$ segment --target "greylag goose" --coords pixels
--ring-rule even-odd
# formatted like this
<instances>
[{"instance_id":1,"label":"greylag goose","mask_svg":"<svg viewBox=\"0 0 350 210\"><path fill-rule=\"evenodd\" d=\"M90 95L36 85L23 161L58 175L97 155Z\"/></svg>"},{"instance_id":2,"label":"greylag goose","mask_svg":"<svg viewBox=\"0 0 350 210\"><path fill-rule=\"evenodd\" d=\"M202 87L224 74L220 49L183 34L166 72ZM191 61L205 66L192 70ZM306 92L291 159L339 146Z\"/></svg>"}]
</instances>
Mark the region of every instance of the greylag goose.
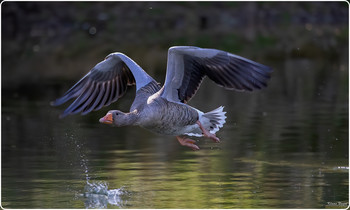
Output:
<instances>
[{"instance_id":1,"label":"greylag goose","mask_svg":"<svg viewBox=\"0 0 350 210\"><path fill-rule=\"evenodd\" d=\"M189 46L175 46L168 49L168 58L165 82L162 87L137 64L123 53L111 53L103 61L99 63L60 98L51 104L57 106L62 104L73 98L77 99L61 114L61 118L71 114L80 113L84 115L94 110L98 110L116 101L123 96L130 85L136 85L136 95L128 114L118 110L112 110L99 120L101 123L122 126L135 125L143 127L159 134L175 136L181 145L189 147L194 150L200 149L193 140L185 136L207 137L218 143L220 139L214 134L224 125L226 117L222 106L212 111L204 113L186 103L194 96L202 81L206 76L220 86L230 90L251 91L265 87L272 71L270 67L263 65L242 57L223 51L215 49L207 49Z\"/></svg>"}]
</instances>

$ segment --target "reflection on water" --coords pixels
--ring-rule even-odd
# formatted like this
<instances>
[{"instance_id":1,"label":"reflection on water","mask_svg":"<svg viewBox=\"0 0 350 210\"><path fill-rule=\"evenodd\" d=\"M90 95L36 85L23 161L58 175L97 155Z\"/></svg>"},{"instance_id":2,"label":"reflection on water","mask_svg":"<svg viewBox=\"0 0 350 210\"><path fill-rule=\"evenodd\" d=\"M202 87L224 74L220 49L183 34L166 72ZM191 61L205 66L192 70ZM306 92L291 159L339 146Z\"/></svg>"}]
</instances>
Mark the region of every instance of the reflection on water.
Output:
<instances>
[{"instance_id":1,"label":"reflection on water","mask_svg":"<svg viewBox=\"0 0 350 210\"><path fill-rule=\"evenodd\" d=\"M49 102L66 90L69 82L62 87L56 84L49 84L5 91L3 96L2 115L2 206L10 208L313 208L338 207L348 203L349 170L348 165L348 94L341 84L345 73L334 70L325 73L320 80L307 83L317 76L310 74L299 78L299 82L282 85L284 76L281 72L275 71L269 87L263 91L252 93L239 93L224 90L205 80L191 104L205 112L223 104L227 113L227 122L218 134L222 142L218 144L204 138L195 138L201 150L195 152L179 145L174 137L159 136L137 127L116 128L101 124L97 121L109 109L127 110L133 99L135 89L130 89L123 99L109 107L85 116L71 116L58 120L58 115L64 108L54 108L49 106ZM288 61L297 68L305 68L305 64L320 68L330 68L336 64L319 65L315 62L298 62ZM299 77L295 74L287 77ZM279 66L278 62L273 65Z\"/></svg>"},{"instance_id":2,"label":"reflection on water","mask_svg":"<svg viewBox=\"0 0 350 210\"><path fill-rule=\"evenodd\" d=\"M133 99L134 88L119 102L110 107L86 116L71 116L58 120L58 115L65 107L58 109L49 106L49 102L65 91L67 87L51 85L5 91L2 109L2 206L10 208L321 208L348 203L349 170L348 165L348 115L347 90L327 84L336 84L341 72L329 71L329 75L318 82L322 88L307 87L305 82L287 85L286 90L281 90L282 73L275 72L269 88L255 93L239 93L223 90L206 80L190 104L206 112L222 104L227 112L227 122L218 135L222 141L218 144L204 138L196 138L201 149L195 152L179 145L173 137L159 136L137 127L116 128L100 124L98 120L109 108L127 110ZM302 94L293 93L293 89L303 84L305 89ZM314 85L319 86L317 81Z\"/></svg>"},{"instance_id":3,"label":"reflection on water","mask_svg":"<svg viewBox=\"0 0 350 210\"><path fill-rule=\"evenodd\" d=\"M10 96L3 105L2 132L3 137L2 178L2 203L3 207L23 208L223 208L323 208L337 202L348 203L348 143L347 104L330 101L305 102L305 104L286 104L283 97L273 99L268 91L254 94L249 94L226 92L206 82L192 103L203 110L209 110L218 105L224 105L228 115L227 123L220 133L221 143L217 144L207 139L197 138L201 150L195 152L179 145L173 137L158 136L143 129L135 127L116 128L99 124L98 120L107 110L96 112L86 116L72 116L59 121L57 117L61 111L49 106L48 103L55 94L34 96L29 100ZM131 102L133 95L129 93L123 102ZM199 104L209 96L214 99L203 104ZM49 85L47 93L56 92Z\"/></svg>"}]
</instances>

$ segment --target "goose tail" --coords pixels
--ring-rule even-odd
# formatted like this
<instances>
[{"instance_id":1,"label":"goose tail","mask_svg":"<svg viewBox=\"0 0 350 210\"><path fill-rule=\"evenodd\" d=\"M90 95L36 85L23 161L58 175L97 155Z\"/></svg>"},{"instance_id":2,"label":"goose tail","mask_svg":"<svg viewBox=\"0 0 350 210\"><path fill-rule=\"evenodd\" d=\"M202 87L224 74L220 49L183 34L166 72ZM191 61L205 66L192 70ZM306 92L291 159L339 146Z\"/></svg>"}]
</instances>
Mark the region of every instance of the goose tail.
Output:
<instances>
[{"instance_id":1,"label":"goose tail","mask_svg":"<svg viewBox=\"0 0 350 210\"><path fill-rule=\"evenodd\" d=\"M226 121L226 112L223 111L224 107L222 106L219 107L207 113L199 112L199 120L205 129L209 131L210 133L214 134L222 128ZM203 136L202 132L199 128L199 127L194 130L192 130L192 132L186 133L184 134L191 136L195 136L199 137Z\"/></svg>"},{"instance_id":2,"label":"goose tail","mask_svg":"<svg viewBox=\"0 0 350 210\"><path fill-rule=\"evenodd\" d=\"M225 119L227 118L225 114L227 113L223 111L224 107L222 106L218 107L218 108L204 114L203 117L209 119L209 123L206 123L205 127L210 131L210 133L214 134L222 128L226 121Z\"/></svg>"}]
</instances>

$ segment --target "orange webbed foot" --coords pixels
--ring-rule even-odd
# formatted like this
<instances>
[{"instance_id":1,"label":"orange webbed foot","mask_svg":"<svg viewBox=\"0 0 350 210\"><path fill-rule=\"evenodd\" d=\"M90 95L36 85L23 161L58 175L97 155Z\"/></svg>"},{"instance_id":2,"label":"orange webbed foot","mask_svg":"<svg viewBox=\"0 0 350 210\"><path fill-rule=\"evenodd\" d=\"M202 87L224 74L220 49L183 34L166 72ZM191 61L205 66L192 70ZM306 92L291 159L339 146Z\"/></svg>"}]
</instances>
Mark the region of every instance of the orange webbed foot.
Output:
<instances>
[{"instance_id":1,"label":"orange webbed foot","mask_svg":"<svg viewBox=\"0 0 350 210\"><path fill-rule=\"evenodd\" d=\"M199 147L196 145L195 144L196 141L185 137L176 136L177 139L181 145L189 147L193 150L199 150Z\"/></svg>"},{"instance_id":2,"label":"orange webbed foot","mask_svg":"<svg viewBox=\"0 0 350 210\"><path fill-rule=\"evenodd\" d=\"M200 122L200 121L195 122L198 124L204 136L213 140L214 142L219 143L220 141L220 140L216 135L211 133L203 127L201 123Z\"/></svg>"}]
</instances>

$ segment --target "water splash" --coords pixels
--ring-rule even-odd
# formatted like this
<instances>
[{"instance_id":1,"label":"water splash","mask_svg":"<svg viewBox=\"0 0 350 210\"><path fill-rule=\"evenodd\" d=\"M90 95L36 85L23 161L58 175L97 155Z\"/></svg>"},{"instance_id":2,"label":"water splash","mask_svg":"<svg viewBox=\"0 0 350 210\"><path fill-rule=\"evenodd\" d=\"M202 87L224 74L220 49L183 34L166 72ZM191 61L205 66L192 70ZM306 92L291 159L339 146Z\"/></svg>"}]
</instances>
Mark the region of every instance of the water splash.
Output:
<instances>
[{"instance_id":1,"label":"water splash","mask_svg":"<svg viewBox=\"0 0 350 210\"><path fill-rule=\"evenodd\" d=\"M91 177L89 171L89 160L86 156L81 150L82 145L81 145L76 142L76 149L80 157L80 166L84 172L86 184L84 188L84 193L80 195L85 199L84 203L86 208L107 208L108 204L116 206L121 207L125 206L126 202L122 197L123 195L127 195L126 191L122 188L118 189L108 189L108 182L100 181L91 181Z\"/></svg>"},{"instance_id":2,"label":"water splash","mask_svg":"<svg viewBox=\"0 0 350 210\"><path fill-rule=\"evenodd\" d=\"M108 204L110 205L117 206L121 208L125 206L127 201L126 200L128 193L123 187L118 189L108 189L108 182L102 181L95 181L91 180L96 176L91 176L91 171L89 166L89 162L87 150L85 147L84 143L80 142L72 135L66 134L66 137L70 139L69 143L74 144L74 153L78 159L77 163L78 163L81 169L81 174L85 180L85 184L83 192L80 191L75 194L76 195L75 199L84 199L84 203L86 208L107 208Z\"/></svg>"},{"instance_id":3,"label":"water splash","mask_svg":"<svg viewBox=\"0 0 350 210\"><path fill-rule=\"evenodd\" d=\"M75 152L77 155L80 161L80 166L83 171L83 173L85 177L86 182L88 185L91 177L89 175L89 170L88 166L89 162L88 158L86 156L86 148L85 148L83 143L81 142L80 142L72 136L71 135L70 139L74 142L75 146Z\"/></svg>"},{"instance_id":4,"label":"water splash","mask_svg":"<svg viewBox=\"0 0 350 210\"><path fill-rule=\"evenodd\" d=\"M124 207L127 202L123 197L128 194L127 193L123 188L116 189L112 189L108 190L108 183L106 182L101 181L97 181L95 182L87 182L87 183L85 187L85 191L82 195L85 199L85 207L88 208L107 208L108 204L117 206L120 208Z\"/></svg>"},{"instance_id":5,"label":"water splash","mask_svg":"<svg viewBox=\"0 0 350 210\"><path fill-rule=\"evenodd\" d=\"M80 165L84 171L86 182L88 185L90 180L88 165L88 160L83 153L81 156L80 154L81 159L81 163Z\"/></svg>"}]
</instances>

